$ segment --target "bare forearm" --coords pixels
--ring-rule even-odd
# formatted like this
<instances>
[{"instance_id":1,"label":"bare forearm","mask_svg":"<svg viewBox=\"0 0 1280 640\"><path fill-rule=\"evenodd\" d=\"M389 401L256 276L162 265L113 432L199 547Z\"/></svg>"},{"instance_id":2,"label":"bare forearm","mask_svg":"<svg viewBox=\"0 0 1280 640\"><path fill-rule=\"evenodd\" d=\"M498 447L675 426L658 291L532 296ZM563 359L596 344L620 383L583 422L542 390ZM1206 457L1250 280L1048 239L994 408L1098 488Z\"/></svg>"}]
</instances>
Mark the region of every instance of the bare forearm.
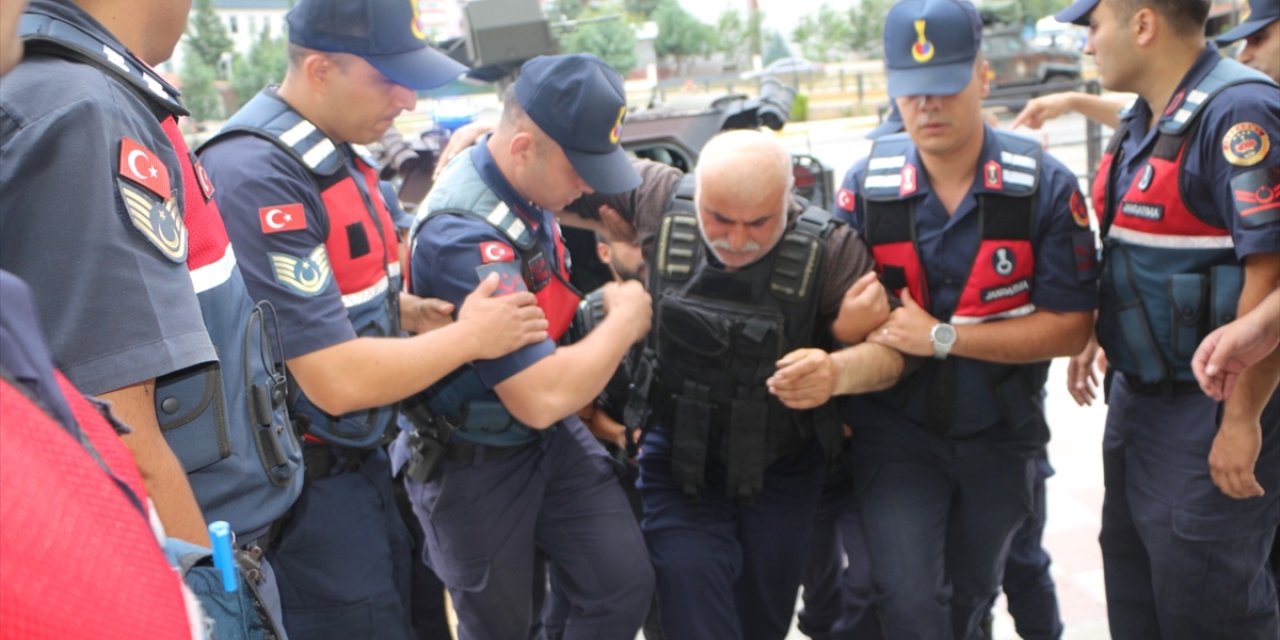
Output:
<instances>
[{"instance_id":1,"label":"bare forearm","mask_svg":"<svg viewBox=\"0 0 1280 640\"><path fill-rule=\"evenodd\" d=\"M580 341L572 345L557 348L555 353L496 386L495 391L513 416L528 426L539 429L548 427L576 411L596 398L612 376L632 343L630 331L620 322L610 322L607 315L605 321Z\"/></svg>"},{"instance_id":2,"label":"bare forearm","mask_svg":"<svg viewBox=\"0 0 1280 640\"><path fill-rule=\"evenodd\" d=\"M156 418L154 400L154 380L144 382L102 394L101 398L111 403L114 415L133 430L122 439L133 455L149 495L155 505L156 511L168 535L197 545L210 546L206 524L181 464L164 439Z\"/></svg>"},{"instance_id":3,"label":"bare forearm","mask_svg":"<svg viewBox=\"0 0 1280 640\"><path fill-rule=\"evenodd\" d=\"M879 344L864 343L837 351L830 356L836 363L839 374L833 395L848 395L872 392L889 388L898 381L904 371L904 356L896 350Z\"/></svg>"},{"instance_id":4,"label":"bare forearm","mask_svg":"<svg viewBox=\"0 0 1280 640\"><path fill-rule=\"evenodd\" d=\"M477 356L475 341L460 324L452 324L433 331L405 338L360 337L288 360L288 365L293 376L309 399L326 412L335 415L377 407L397 402L435 383Z\"/></svg>"},{"instance_id":5,"label":"bare forearm","mask_svg":"<svg viewBox=\"0 0 1280 640\"><path fill-rule=\"evenodd\" d=\"M1249 420L1255 423L1259 420L1263 409L1276 388L1280 375L1280 350L1276 350L1265 358L1241 372L1235 390L1225 403L1223 423L1234 420ZM1237 317L1249 317L1262 304L1268 303L1280 282L1280 254L1261 254L1246 258L1244 286L1238 302Z\"/></svg>"},{"instance_id":6,"label":"bare forearm","mask_svg":"<svg viewBox=\"0 0 1280 640\"><path fill-rule=\"evenodd\" d=\"M992 322L957 326L957 339L951 353L958 356L1005 364L1023 364L1049 360L1055 357L1076 355L1087 344L1091 331L1093 312L1057 312L1040 310L1022 317Z\"/></svg>"},{"instance_id":7,"label":"bare forearm","mask_svg":"<svg viewBox=\"0 0 1280 640\"><path fill-rule=\"evenodd\" d=\"M1069 101L1071 109L1090 119L1112 128L1116 127L1119 121L1119 112L1125 106L1124 102L1087 93L1072 93Z\"/></svg>"}]
</instances>

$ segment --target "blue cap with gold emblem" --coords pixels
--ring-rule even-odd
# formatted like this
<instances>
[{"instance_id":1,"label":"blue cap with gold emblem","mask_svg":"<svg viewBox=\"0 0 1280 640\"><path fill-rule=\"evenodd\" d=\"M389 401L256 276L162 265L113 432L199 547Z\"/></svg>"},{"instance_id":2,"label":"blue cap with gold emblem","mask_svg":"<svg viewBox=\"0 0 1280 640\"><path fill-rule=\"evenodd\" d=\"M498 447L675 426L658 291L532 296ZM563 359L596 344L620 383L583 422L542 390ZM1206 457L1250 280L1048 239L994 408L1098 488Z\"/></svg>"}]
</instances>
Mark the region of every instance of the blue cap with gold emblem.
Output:
<instances>
[{"instance_id":1,"label":"blue cap with gold emblem","mask_svg":"<svg viewBox=\"0 0 1280 640\"><path fill-rule=\"evenodd\" d=\"M1071 4L1054 15L1055 19L1060 22L1074 24L1082 26L1089 26L1088 17L1098 4L1099 0L1076 0Z\"/></svg>"},{"instance_id":2,"label":"blue cap with gold emblem","mask_svg":"<svg viewBox=\"0 0 1280 640\"><path fill-rule=\"evenodd\" d=\"M415 90L431 89L447 83L468 71L466 67L428 45L427 38L420 21L417 0L301 0L286 15L290 43L323 52L352 54L362 58L393 82Z\"/></svg>"},{"instance_id":3,"label":"blue cap with gold emblem","mask_svg":"<svg viewBox=\"0 0 1280 640\"><path fill-rule=\"evenodd\" d=\"M963 90L970 82L974 61L980 48L982 28L981 18L970 0L901 0L891 7L886 17L884 44L889 97L894 98L906 96L953 95Z\"/></svg>"},{"instance_id":4,"label":"blue cap with gold emblem","mask_svg":"<svg viewBox=\"0 0 1280 640\"><path fill-rule=\"evenodd\" d=\"M579 175L594 191L609 194L627 192L640 186L642 180L620 145L621 126L626 112L626 99L621 76L597 57L589 54L538 56L525 63L513 88L515 97L535 124L561 147Z\"/></svg>"}]
</instances>

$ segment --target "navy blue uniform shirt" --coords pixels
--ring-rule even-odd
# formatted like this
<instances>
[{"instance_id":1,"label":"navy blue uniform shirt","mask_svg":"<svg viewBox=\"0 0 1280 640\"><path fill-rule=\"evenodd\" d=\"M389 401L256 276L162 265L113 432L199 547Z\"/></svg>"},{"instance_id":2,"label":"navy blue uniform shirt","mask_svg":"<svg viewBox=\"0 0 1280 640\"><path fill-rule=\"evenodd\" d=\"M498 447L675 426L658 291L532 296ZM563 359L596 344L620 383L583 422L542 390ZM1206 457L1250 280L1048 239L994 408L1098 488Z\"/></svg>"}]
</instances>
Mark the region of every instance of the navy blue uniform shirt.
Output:
<instances>
[{"instance_id":1,"label":"navy blue uniform shirt","mask_svg":"<svg viewBox=\"0 0 1280 640\"><path fill-rule=\"evenodd\" d=\"M140 97L148 91L94 66L47 54L30 55L4 79L0 102L0 265L31 285L42 327L58 365L81 391L98 395L216 359L216 354L207 335L186 262L185 231L181 224L183 187L180 165L155 112L158 102ZM127 59L132 55L98 23L72 3L33 0L27 14L53 17L74 25L97 40L109 56Z\"/></svg>"},{"instance_id":2,"label":"navy blue uniform shirt","mask_svg":"<svg viewBox=\"0 0 1280 640\"><path fill-rule=\"evenodd\" d=\"M1280 252L1280 209L1260 207L1280 200L1280 150L1275 149L1280 135L1280 89L1255 83L1227 87L1205 106L1199 116L1197 135L1189 139L1184 154L1183 174L1191 181L1182 195L1191 210L1201 215L1219 214L1233 238L1236 255L1241 259L1251 254ZM1139 97L1120 126L1122 158L1116 173L1116 183L1111 196L1117 199L1127 191L1146 165L1158 136L1158 124L1175 116L1183 96L1197 85L1220 59L1216 45L1208 44L1174 92L1169 106L1153 128L1148 126L1152 113L1149 104ZM1250 124L1260 128L1269 151L1263 152L1263 158L1247 166L1233 165L1223 151L1230 131L1240 125ZM1234 188L1231 182L1258 176L1261 190ZM1256 208L1263 210L1243 216Z\"/></svg>"},{"instance_id":3,"label":"navy blue uniform shirt","mask_svg":"<svg viewBox=\"0 0 1280 640\"><path fill-rule=\"evenodd\" d=\"M502 280L497 295L528 290L522 277L519 254L505 235L488 223L468 217L443 215L420 227L414 245L410 271L412 281L410 290L414 295L443 299L460 307L464 299L489 272L498 272ZM555 236L559 231L553 214L527 201L520 196L500 172L485 144L487 138L470 148L469 158L494 192L505 202L526 204L515 212L534 234L552 269L559 269L554 262L557 254ZM478 360L472 363L491 395L493 387L555 352L555 343L548 339L492 360Z\"/></svg>"},{"instance_id":4,"label":"navy blue uniform shirt","mask_svg":"<svg viewBox=\"0 0 1280 640\"><path fill-rule=\"evenodd\" d=\"M1094 240L1085 218L1083 227L1070 210L1073 197L1082 205L1076 177L1059 161L1044 153L1038 188L1034 195L1032 242L1036 262L1030 298L1037 308L1061 312L1090 311L1097 307L1096 262L1077 260L1077 247L1093 252ZM984 186L980 170L975 172L975 182L951 216L929 187L928 177L914 147L905 160L916 168L917 182L915 197L921 202L915 208L918 249L927 279L931 314L938 318L938 310L954 310L971 268L979 243L979 221L976 194L989 190ZM961 357L958 375L956 428L991 426L999 421L999 408L992 392L994 381ZM862 159L847 172L840 190L835 215L862 233L864 220L858 208L861 201L858 196L869 160ZM857 413L860 424L892 426L901 422L902 410L894 408L887 394L857 397L849 403L851 413ZM909 377L899 384L908 399L905 413L923 425L925 418L924 392L927 381L920 375ZM993 131L985 127L984 144L977 168L993 160L1001 162Z\"/></svg>"},{"instance_id":5,"label":"navy blue uniform shirt","mask_svg":"<svg viewBox=\"0 0 1280 640\"><path fill-rule=\"evenodd\" d=\"M354 339L357 335L349 319L325 244L331 230L328 217L318 185L308 168L271 141L252 135L240 135L222 140L201 150L200 159L217 189L214 194L233 245L249 294L253 299L271 301L277 315L286 360ZM273 254L321 262L324 281L313 291L303 291L278 278ZM336 151L351 163L349 147L338 144ZM282 229L271 231L266 218Z\"/></svg>"}]
</instances>

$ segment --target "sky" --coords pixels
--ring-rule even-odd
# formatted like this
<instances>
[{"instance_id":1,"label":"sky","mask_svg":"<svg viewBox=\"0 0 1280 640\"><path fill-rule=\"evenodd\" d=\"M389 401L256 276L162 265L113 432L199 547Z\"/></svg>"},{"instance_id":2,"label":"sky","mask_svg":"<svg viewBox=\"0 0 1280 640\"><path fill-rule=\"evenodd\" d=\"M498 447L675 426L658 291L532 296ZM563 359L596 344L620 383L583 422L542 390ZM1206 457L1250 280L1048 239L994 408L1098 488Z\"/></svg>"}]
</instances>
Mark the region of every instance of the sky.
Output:
<instances>
[{"instance_id":1,"label":"sky","mask_svg":"<svg viewBox=\"0 0 1280 640\"><path fill-rule=\"evenodd\" d=\"M815 14L824 1L836 10L843 10L852 5L855 0L758 0L759 9L765 14L765 26L778 31L789 41L791 32L801 16ZM749 5L749 0L678 0L683 7L702 21L713 25L724 8L738 8L744 15Z\"/></svg>"}]
</instances>

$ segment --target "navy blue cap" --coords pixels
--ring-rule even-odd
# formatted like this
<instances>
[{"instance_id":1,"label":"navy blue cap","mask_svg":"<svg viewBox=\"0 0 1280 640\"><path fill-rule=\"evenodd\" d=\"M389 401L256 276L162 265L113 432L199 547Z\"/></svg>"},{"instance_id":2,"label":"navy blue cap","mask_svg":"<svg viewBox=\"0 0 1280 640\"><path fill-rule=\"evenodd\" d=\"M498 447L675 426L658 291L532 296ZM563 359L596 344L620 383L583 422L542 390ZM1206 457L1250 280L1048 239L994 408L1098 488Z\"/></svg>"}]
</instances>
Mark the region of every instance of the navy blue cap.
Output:
<instances>
[{"instance_id":1,"label":"navy blue cap","mask_svg":"<svg viewBox=\"0 0 1280 640\"><path fill-rule=\"evenodd\" d=\"M875 140L881 137L902 131L905 127L901 114L895 102L891 102L891 109L882 122L865 136L868 139Z\"/></svg>"},{"instance_id":2,"label":"navy blue cap","mask_svg":"<svg viewBox=\"0 0 1280 640\"><path fill-rule=\"evenodd\" d=\"M381 180L379 186L381 194L395 225L398 229L405 230L411 228L414 218L405 211L398 194L393 184L389 181Z\"/></svg>"},{"instance_id":3,"label":"navy blue cap","mask_svg":"<svg viewBox=\"0 0 1280 640\"><path fill-rule=\"evenodd\" d=\"M416 8L417 3L406 0L302 0L286 14L290 43L323 52L352 54L361 57L389 79L397 84L417 90L431 89L446 84L467 71L466 67L428 45Z\"/></svg>"},{"instance_id":4,"label":"navy blue cap","mask_svg":"<svg viewBox=\"0 0 1280 640\"><path fill-rule=\"evenodd\" d=\"M607 194L628 192L640 186L641 180L620 144L621 127L626 111L626 99L621 76L601 60L590 54L538 56L525 63L514 85L514 96L535 124L561 147L579 175L593 190Z\"/></svg>"},{"instance_id":5,"label":"navy blue cap","mask_svg":"<svg viewBox=\"0 0 1280 640\"><path fill-rule=\"evenodd\" d=\"M1074 24L1082 26L1088 26L1088 16L1095 9L1100 0L1076 0L1073 3L1055 15L1055 19L1060 22Z\"/></svg>"},{"instance_id":6,"label":"navy blue cap","mask_svg":"<svg viewBox=\"0 0 1280 640\"><path fill-rule=\"evenodd\" d=\"M1224 46L1241 39L1251 36L1280 18L1280 0L1249 0L1250 10L1247 21L1243 22L1215 39L1216 43Z\"/></svg>"},{"instance_id":7,"label":"navy blue cap","mask_svg":"<svg viewBox=\"0 0 1280 640\"><path fill-rule=\"evenodd\" d=\"M968 0L901 0L891 7L886 17L884 44L888 91L890 98L927 95L953 95L963 90L970 82L973 65L981 43L982 21L974 5Z\"/></svg>"}]
</instances>

